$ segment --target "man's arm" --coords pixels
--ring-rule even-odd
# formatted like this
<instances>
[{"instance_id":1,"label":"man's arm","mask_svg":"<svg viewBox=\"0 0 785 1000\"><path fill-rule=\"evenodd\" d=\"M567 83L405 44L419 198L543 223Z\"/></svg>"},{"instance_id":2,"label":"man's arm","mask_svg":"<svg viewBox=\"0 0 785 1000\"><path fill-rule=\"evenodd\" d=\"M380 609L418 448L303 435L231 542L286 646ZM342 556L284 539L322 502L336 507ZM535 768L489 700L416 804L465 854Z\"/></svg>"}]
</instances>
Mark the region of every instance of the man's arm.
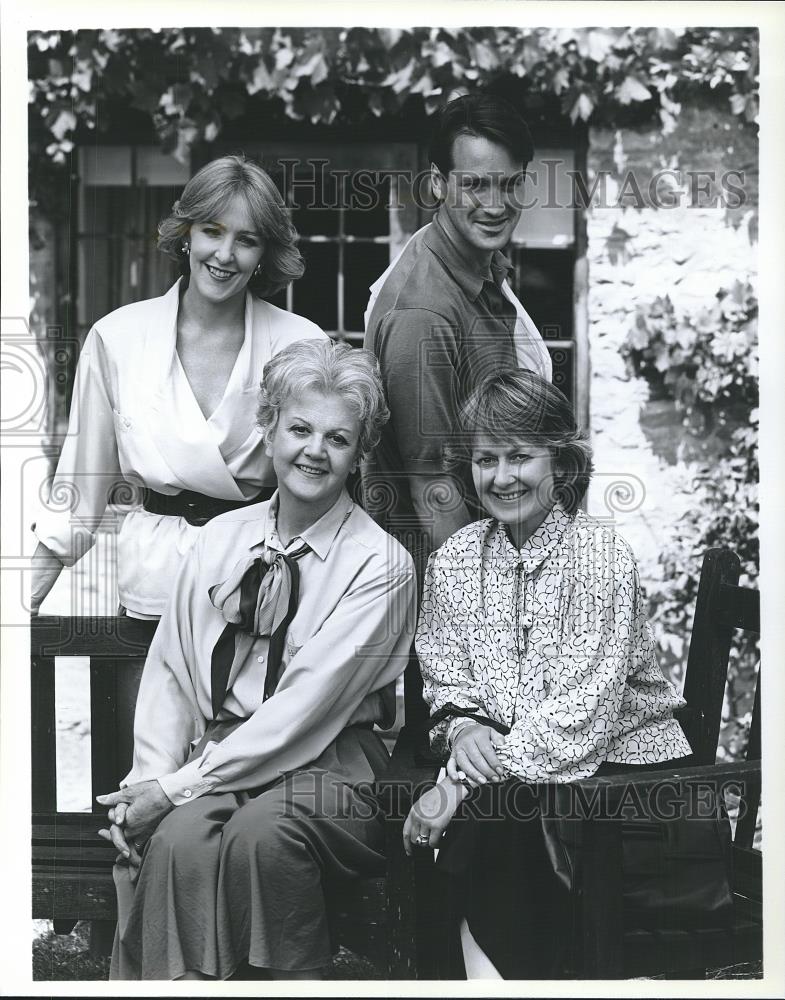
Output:
<instances>
[{"instance_id":1,"label":"man's arm","mask_svg":"<svg viewBox=\"0 0 785 1000\"><path fill-rule=\"evenodd\" d=\"M461 486L457 479L444 471L444 452L456 430L458 391L458 329L445 316L427 309L412 308L395 310L381 319L375 340L391 414L390 429L394 435L415 512L432 551L457 530L472 520L461 493Z\"/></svg>"},{"instance_id":2,"label":"man's arm","mask_svg":"<svg viewBox=\"0 0 785 1000\"><path fill-rule=\"evenodd\" d=\"M437 472L431 473L410 473L407 478L413 505L423 532L426 536L428 551L432 552L439 548L454 532L474 520L460 495L456 482L450 477Z\"/></svg>"}]
</instances>

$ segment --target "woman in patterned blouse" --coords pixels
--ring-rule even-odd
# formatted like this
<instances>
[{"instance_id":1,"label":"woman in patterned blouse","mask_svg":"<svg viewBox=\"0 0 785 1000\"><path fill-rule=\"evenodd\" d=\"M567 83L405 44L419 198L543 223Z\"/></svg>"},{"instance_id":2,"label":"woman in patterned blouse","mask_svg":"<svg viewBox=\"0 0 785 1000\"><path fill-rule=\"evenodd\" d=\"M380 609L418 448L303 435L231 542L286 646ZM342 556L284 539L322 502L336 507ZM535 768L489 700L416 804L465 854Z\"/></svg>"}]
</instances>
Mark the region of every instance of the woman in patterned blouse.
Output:
<instances>
[{"instance_id":1,"label":"woman in patterned blouse","mask_svg":"<svg viewBox=\"0 0 785 1000\"><path fill-rule=\"evenodd\" d=\"M439 853L437 866L460 885L460 897L449 904L457 923L468 977L537 978L558 975L557 923L563 902L550 864L540 822L520 822L521 818L539 819L537 785L563 783L601 773L655 766L690 755L690 747L672 711L683 703L658 667L633 553L608 520L589 517L578 508L591 476L591 450L577 426L569 403L559 390L531 372L520 370L487 378L461 409L457 454L470 462L478 497L489 518L462 528L431 556L426 573L416 645L424 680L424 695L433 715L447 716L433 729L433 747L451 752L443 780L414 804L404 827L404 846L437 846L456 811L460 813ZM470 815L505 816L505 822L470 822ZM467 712L493 722L499 728L465 717ZM471 808L458 809L473 787Z\"/></svg>"}]
</instances>

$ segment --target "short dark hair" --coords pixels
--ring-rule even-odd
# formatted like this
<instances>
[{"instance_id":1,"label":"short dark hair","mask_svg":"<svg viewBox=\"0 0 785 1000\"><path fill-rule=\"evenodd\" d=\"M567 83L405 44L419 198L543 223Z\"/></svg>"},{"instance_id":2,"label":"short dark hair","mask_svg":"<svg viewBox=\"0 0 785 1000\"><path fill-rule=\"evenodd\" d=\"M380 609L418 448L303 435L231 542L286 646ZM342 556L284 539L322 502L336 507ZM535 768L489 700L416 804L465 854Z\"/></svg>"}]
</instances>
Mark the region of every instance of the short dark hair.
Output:
<instances>
[{"instance_id":1,"label":"short dark hair","mask_svg":"<svg viewBox=\"0 0 785 1000\"><path fill-rule=\"evenodd\" d=\"M503 98L483 93L474 93L453 99L440 111L429 149L429 158L445 177L453 168L453 143L460 134L483 137L504 147L516 161L526 165L533 159L534 148L527 124L512 104Z\"/></svg>"},{"instance_id":2,"label":"short dark hair","mask_svg":"<svg viewBox=\"0 0 785 1000\"><path fill-rule=\"evenodd\" d=\"M252 276L248 283L249 290L258 297L271 296L302 276L305 265L296 243L298 235L291 221L288 209L270 176L261 166L241 155L228 155L207 163L187 183L179 199L173 204L171 214L159 224L158 249L179 263L183 276L190 273L189 259L182 251L193 223L205 222L213 219L229 206L235 197L242 198L264 243L260 274Z\"/></svg>"},{"instance_id":3,"label":"short dark hair","mask_svg":"<svg viewBox=\"0 0 785 1000\"><path fill-rule=\"evenodd\" d=\"M588 487L593 469L591 448L586 435L577 425L571 403L561 391L539 375L524 368L487 376L464 402L458 413L458 428L448 452L452 464L470 463L473 441L481 434L501 441L521 440L549 448L553 467L556 499L569 514L574 514Z\"/></svg>"}]
</instances>

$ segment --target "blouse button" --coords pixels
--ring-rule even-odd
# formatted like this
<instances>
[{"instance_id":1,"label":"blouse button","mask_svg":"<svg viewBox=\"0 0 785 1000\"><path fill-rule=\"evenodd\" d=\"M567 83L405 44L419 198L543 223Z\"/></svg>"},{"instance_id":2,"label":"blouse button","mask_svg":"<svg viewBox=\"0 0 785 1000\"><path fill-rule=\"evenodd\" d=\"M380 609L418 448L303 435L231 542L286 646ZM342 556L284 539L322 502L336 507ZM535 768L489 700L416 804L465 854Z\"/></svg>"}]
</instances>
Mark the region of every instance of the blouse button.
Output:
<instances>
[{"instance_id":1,"label":"blouse button","mask_svg":"<svg viewBox=\"0 0 785 1000\"><path fill-rule=\"evenodd\" d=\"M191 789L186 789L182 792L185 798L189 798L193 795Z\"/></svg>"},{"instance_id":2,"label":"blouse button","mask_svg":"<svg viewBox=\"0 0 785 1000\"><path fill-rule=\"evenodd\" d=\"M264 663L265 659L265 655L261 655L257 657L257 662L260 663Z\"/></svg>"}]
</instances>

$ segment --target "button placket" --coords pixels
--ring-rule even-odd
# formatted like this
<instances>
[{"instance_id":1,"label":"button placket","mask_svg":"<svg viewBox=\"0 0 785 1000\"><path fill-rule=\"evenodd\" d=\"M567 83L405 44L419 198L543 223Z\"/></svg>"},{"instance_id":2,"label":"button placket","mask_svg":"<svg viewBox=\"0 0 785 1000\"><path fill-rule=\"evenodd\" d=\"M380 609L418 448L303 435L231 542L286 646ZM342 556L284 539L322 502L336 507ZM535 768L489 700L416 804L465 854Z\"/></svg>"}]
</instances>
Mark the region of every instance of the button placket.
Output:
<instances>
[{"instance_id":1,"label":"button placket","mask_svg":"<svg viewBox=\"0 0 785 1000\"><path fill-rule=\"evenodd\" d=\"M521 558L515 565L515 587L514 602L515 624L515 640L514 644L517 662L514 696L514 719L521 718L521 685L522 674L528 651L528 636L531 625L531 615L528 611L527 574L524 563ZM523 631L523 642L521 635Z\"/></svg>"}]
</instances>

